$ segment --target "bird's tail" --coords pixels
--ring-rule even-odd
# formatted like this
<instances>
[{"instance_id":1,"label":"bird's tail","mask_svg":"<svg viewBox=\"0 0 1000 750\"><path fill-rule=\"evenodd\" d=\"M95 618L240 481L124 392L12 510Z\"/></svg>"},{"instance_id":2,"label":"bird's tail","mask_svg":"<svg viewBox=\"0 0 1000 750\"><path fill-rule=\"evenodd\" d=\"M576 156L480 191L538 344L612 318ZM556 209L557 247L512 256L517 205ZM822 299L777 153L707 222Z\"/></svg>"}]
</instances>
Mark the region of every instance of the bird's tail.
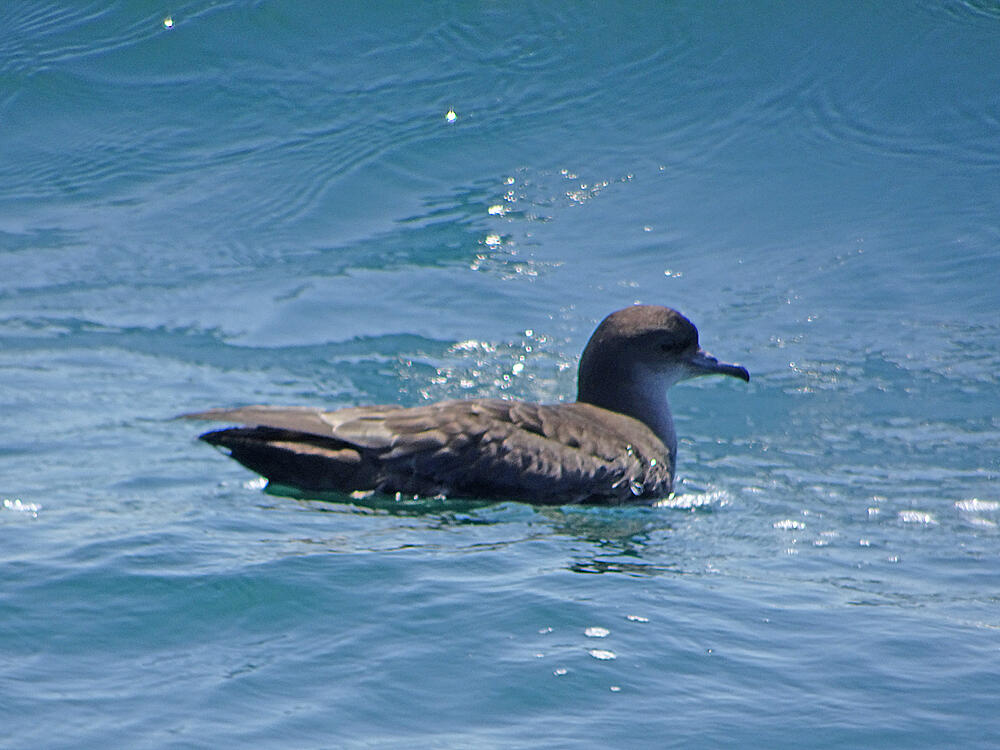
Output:
<instances>
[{"instance_id":1,"label":"bird's tail","mask_svg":"<svg viewBox=\"0 0 1000 750\"><path fill-rule=\"evenodd\" d=\"M229 455L240 463L274 483L316 491L346 491L364 488L360 470L363 461L358 450L341 442L294 431L268 427L234 427L207 432L199 436L201 440L228 451Z\"/></svg>"}]
</instances>

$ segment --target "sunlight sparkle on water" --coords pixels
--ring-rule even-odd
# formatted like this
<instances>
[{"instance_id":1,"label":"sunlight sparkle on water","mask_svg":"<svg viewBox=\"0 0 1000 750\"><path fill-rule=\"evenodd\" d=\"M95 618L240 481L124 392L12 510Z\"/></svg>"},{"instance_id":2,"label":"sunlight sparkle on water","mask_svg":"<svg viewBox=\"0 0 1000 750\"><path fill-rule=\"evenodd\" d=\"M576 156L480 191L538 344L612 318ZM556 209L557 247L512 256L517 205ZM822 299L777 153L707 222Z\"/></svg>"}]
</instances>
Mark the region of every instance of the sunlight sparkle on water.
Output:
<instances>
[{"instance_id":1,"label":"sunlight sparkle on water","mask_svg":"<svg viewBox=\"0 0 1000 750\"><path fill-rule=\"evenodd\" d=\"M773 528L783 530L800 530L805 528L805 524L801 522L790 519L785 519L772 524Z\"/></svg>"},{"instance_id":2,"label":"sunlight sparkle on water","mask_svg":"<svg viewBox=\"0 0 1000 750\"><path fill-rule=\"evenodd\" d=\"M967 520L970 524L984 528L997 528L997 523L989 519L980 517L971 517Z\"/></svg>"},{"instance_id":3,"label":"sunlight sparkle on water","mask_svg":"<svg viewBox=\"0 0 1000 750\"><path fill-rule=\"evenodd\" d=\"M695 493L673 494L654 503L652 507L679 509L694 511L714 507L724 507L730 504L728 493L721 491L708 491L701 493Z\"/></svg>"},{"instance_id":4,"label":"sunlight sparkle on water","mask_svg":"<svg viewBox=\"0 0 1000 750\"><path fill-rule=\"evenodd\" d=\"M36 519L41 506L35 503L25 502L19 499L12 499L4 498L2 502L3 509L16 512L25 513Z\"/></svg>"},{"instance_id":5,"label":"sunlight sparkle on water","mask_svg":"<svg viewBox=\"0 0 1000 750\"><path fill-rule=\"evenodd\" d=\"M954 506L959 510L966 512L991 512L1000 510L1000 502L996 501L991 501L981 500L977 498L972 498L967 500L957 501Z\"/></svg>"},{"instance_id":6,"label":"sunlight sparkle on water","mask_svg":"<svg viewBox=\"0 0 1000 750\"><path fill-rule=\"evenodd\" d=\"M592 649L587 652L594 658L600 660L613 660L617 658L616 654L610 650L598 649Z\"/></svg>"}]
</instances>

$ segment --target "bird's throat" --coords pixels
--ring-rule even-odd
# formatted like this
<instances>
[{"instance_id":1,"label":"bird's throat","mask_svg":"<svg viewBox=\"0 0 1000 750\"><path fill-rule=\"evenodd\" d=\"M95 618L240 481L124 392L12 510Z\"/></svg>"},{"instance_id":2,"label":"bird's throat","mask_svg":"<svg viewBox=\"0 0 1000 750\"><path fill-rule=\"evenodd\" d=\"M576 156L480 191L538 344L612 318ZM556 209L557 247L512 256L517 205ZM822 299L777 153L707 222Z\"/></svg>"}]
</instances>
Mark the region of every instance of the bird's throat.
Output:
<instances>
[{"instance_id":1,"label":"bird's throat","mask_svg":"<svg viewBox=\"0 0 1000 750\"><path fill-rule=\"evenodd\" d=\"M672 461L676 458L677 440L672 415L666 395L666 390L659 379L634 375L626 381L613 384L609 383L583 383L579 393L578 400L631 417L642 422L652 430L667 448Z\"/></svg>"}]
</instances>

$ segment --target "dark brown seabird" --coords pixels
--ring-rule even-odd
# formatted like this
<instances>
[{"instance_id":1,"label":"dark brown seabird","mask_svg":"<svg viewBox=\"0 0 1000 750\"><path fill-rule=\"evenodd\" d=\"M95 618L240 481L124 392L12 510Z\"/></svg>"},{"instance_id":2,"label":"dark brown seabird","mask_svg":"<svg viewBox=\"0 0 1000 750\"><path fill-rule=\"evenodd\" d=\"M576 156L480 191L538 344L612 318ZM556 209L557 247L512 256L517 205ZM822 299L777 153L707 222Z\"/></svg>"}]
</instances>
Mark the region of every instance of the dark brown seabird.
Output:
<instances>
[{"instance_id":1,"label":"dark brown seabird","mask_svg":"<svg viewBox=\"0 0 1000 750\"><path fill-rule=\"evenodd\" d=\"M652 503L672 493L677 442L666 390L681 380L708 374L723 374L749 381L749 372L741 366L722 363L699 347L697 328L685 317L671 308L645 305L625 308L609 315L595 330L579 361L577 402L548 405L492 399L451 400L418 407L367 406L328 411L307 407L250 406L188 414L184 418L231 422L245 426L209 431L200 439L228 450L232 458L275 483L307 493L369 491L415 495L517 500L546 505Z\"/></svg>"}]
</instances>

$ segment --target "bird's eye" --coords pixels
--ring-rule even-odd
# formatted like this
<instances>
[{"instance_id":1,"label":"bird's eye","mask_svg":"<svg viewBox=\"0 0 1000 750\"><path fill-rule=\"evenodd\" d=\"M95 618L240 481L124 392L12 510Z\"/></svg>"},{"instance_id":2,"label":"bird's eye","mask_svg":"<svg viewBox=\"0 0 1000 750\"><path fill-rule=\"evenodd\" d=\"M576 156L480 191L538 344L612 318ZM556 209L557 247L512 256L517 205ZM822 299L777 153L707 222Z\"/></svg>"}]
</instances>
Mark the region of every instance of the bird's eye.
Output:
<instances>
[{"instance_id":1,"label":"bird's eye","mask_svg":"<svg viewBox=\"0 0 1000 750\"><path fill-rule=\"evenodd\" d=\"M676 338L662 341L659 345L660 350L666 354L680 354L693 347L697 347L697 341L685 338Z\"/></svg>"}]
</instances>

